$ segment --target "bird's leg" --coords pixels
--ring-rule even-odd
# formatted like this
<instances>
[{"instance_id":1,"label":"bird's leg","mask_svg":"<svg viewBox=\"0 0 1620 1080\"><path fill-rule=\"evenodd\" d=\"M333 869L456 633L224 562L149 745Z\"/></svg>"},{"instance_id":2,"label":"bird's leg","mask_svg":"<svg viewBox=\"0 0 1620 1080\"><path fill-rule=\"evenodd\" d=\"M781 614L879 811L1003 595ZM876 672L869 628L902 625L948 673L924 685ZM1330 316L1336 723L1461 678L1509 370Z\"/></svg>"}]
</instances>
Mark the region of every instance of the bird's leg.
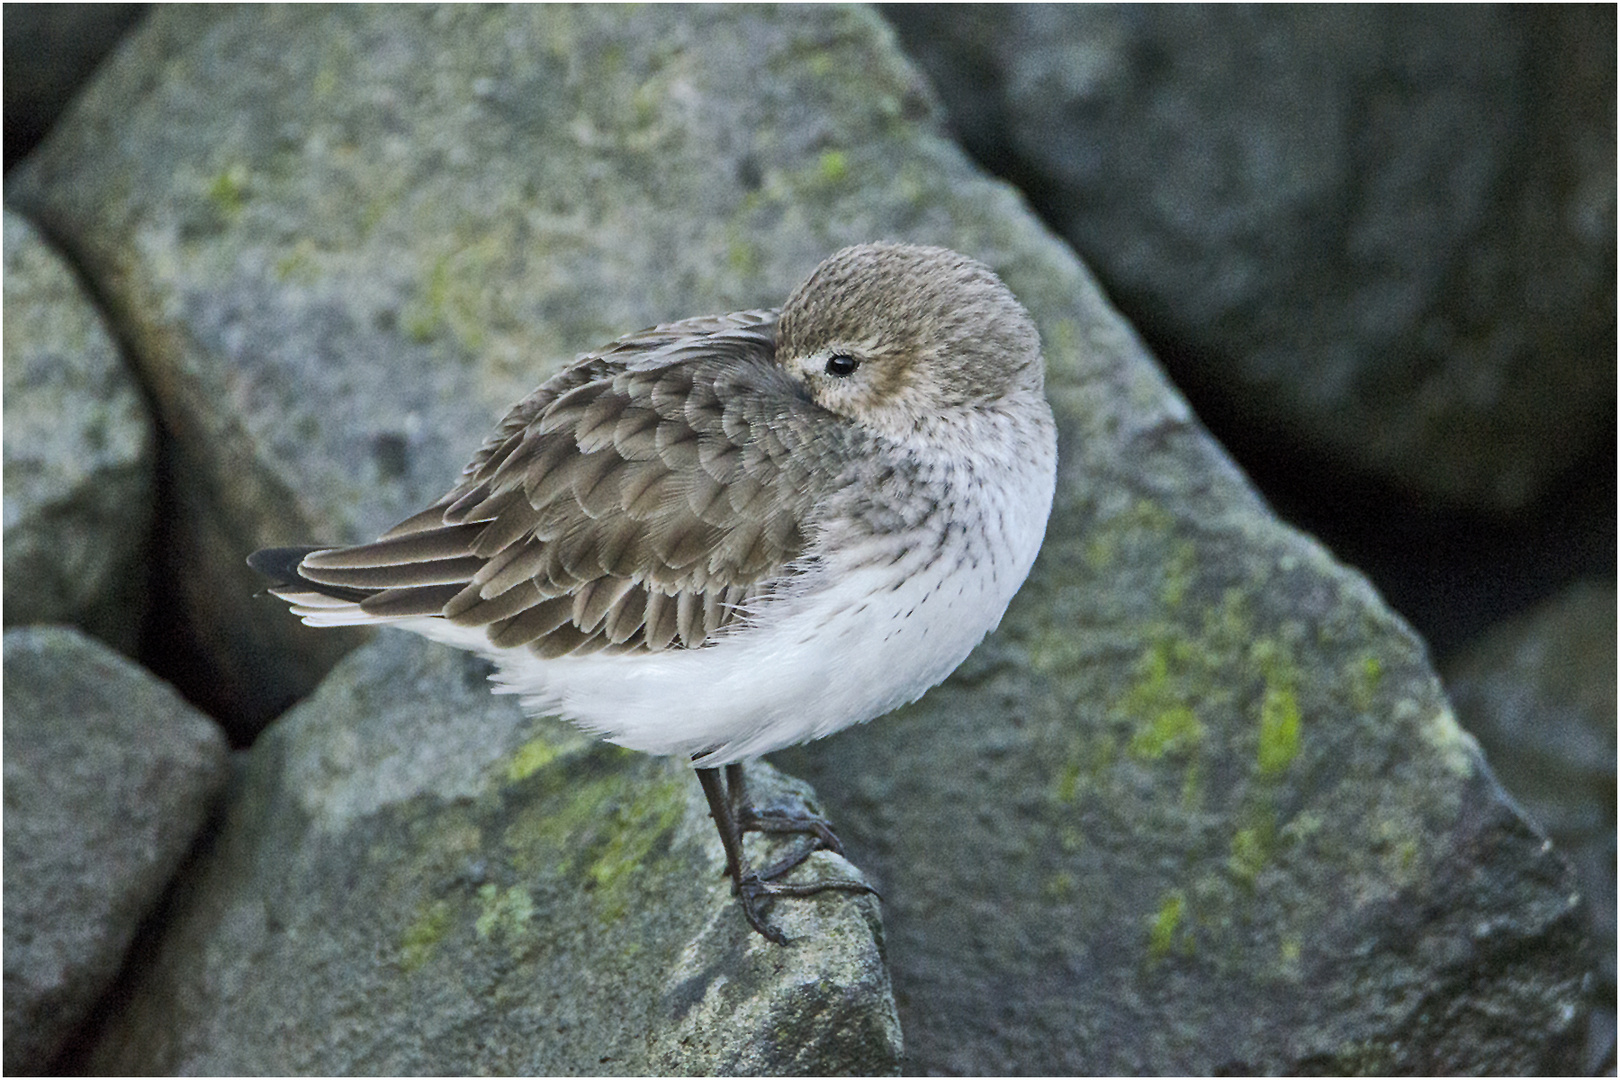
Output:
<instances>
[{"instance_id":1,"label":"bird's leg","mask_svg":"<svg viewBox=\"0 0 1620 1080\"><path fill-rule=\"evenodd\" d=\"M829 850L842 856L844 852L841 843L832 830L830 821L818 815L783 811L763 812L748 802L744 769L740 763L726 765L726 779L732 811L740 833L751 831L778 834L802 834L814 837L814 843L803 845L759 874L762 880L773 880L804 862L816 850Z\"/></svg>"},{"instance_id":2,"label":"bird's leg","mask_svg":"<svg viewBox=\"0 0 1620 1080\"><path fill-rule=\"evenodd\" d=\"M842 853L824 819L786 815L761 815L746 807L741 765L727 765L724 781L718 767L695 769L726 854L726 873L732 878L734 892L751 927L772 942L785 945L788 939L766 921L761 902L776 896L805 896L829 890L877 893L870 885L850 878L807 883L784 883L773 880L804 861L812 852L825 846ZM816 835L817 842L760 872L748 868L743 858L741 836L745 828L769 832L803 832ZM777 823L799 823L797 827L778 827ZM823 843L822 835L831 838L831 845ZM746 827L741 822L745 817L752 823ZM759 821L770 822L761 828Z\"/></svg>"}]
</instances>

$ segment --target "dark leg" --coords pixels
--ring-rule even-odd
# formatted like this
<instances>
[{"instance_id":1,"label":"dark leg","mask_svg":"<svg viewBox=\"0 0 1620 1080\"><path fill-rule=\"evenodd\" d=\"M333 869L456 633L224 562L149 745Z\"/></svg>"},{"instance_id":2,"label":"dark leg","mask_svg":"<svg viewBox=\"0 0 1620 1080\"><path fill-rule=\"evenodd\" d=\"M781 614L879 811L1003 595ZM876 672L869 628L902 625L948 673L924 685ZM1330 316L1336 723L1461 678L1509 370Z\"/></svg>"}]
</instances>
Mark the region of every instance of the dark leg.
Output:
<instances>
[{"instance_id":1,"label":"dark leg","mask_svg":"<svg viewBox=\"0 0 1620 1080\"><path fill-rule=\"evenodd\" d=\"M767 939L784 946L788 940L765 920L760 901L781 895L802 896L832 890L876 893L868 884L848 878L803 884L775 882L775 878L805 861L812 852L824 846L841 852L824 819L786 815L759 815L743 805L746 801L741 765L728 765L724 782L717 767L695 769L725 850L728 874L749 925ZM759 872L747 868L743 858L741 836L746 827L769 832L804 832L818 836L818 841ZM779 827L778 823L797 823L797 827ZM831 844L823 843L821 836L831 837ZM741 822L745 817L751 823L746 826ZM769 822L762 827L756 823L761 821Z\"/></svg>"},{"instance_id":2,"label":"dark leg","mask_svg":"<svg viewBox=\"0 0 1620 1080\"><path fill-rule=\"evenodd\" d=\"M814 851L825 849L843 856L843 849L828 820L820 816L780 812L766 813L760 811L748 802L744 769L740 763L726 765L726 777L732 811L740 834L751 831L776 834L801 834L814 836L814 843L802 846L759 874L763 880L773 880L805 861Z\"/></svg>"}]
</instances>

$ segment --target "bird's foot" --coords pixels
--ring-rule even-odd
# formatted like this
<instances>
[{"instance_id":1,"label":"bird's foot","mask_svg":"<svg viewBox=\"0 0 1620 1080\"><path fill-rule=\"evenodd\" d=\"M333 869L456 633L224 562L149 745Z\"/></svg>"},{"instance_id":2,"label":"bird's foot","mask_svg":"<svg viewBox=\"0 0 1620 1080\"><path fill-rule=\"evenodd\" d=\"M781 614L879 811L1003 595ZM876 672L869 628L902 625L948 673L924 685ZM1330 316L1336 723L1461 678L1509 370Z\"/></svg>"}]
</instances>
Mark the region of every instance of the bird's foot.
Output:
<instances>
[{"instance_id":1,"label":"bird's foot","mask_svg":"<svg viewBox=\"0 0 1620 1080\"><path fill-rule=\"evenodd\" d=\"M878 895L877 890L865 882L847 877L800 883L781 882L779 878L805 862L816 850L830 850L842 856L842 846L825 817L806 812L772 810L762 812L748 801L741 765L729 765L724 768L724 781L718 768L696 770L727 855L725 873L733 879L733 888L749 926L776 944L787 944L786 936L767 921L766 913L772 901L778 896L807 896L826 891L842 891ZM801 834L812 839L759 871L748 867L743 858L741 838L745 831L779 834Z\"/></svg>"},{"instance_id":2,"label":"bird's foot","mask_svg":"<svg viewBox=\"0 0 1620 1080\"><path fill-rule=\"evenodd\" d=\"M747 870L734 885L734 890L746 919L752 928L769 940L779 945L786 945L788 940L783 933L766 920L766 910L771 900L779 896L806 896L832 890L878 895L877 890L865 882L854 879L843 878L801 883L787 883L770 880L769 875L783 865L779 863L764 871ZM783 869L790 869L809 854L807 850L804 855Z\"/></svg>"},{"instance_id":3,"label":"bird's foot","mask_svg":"<svg viewBox=\"0 0 1620 1080\"><path fill-rule=\"evenodd\" d=\"M756 832L779 835L794 834L812 836L812 843L799 845L796 849L760 873L761 880L772 881L806 861L817 850L828 850L840 856L844 855L843 847L827 819L815 814L783 811L762 811L751 805L744 805L735 809L740 832Z\"/></svg>"},{"instance_id":4,"label":"bird's foot","mask_svg":"<svg viewBox=\"0 0 1620 1080\"><path fill-rule=\"evenodd\" d=\"M740 833L749 831L780 835L793 834L809 836L811 842L800 844L782 858L759 870L745 870L734 889L749 925L765 937L779 944L786 944L785 937L765 920L765 909L776 896L805 896L832 890L879 895L877 890L865 882L849 877L802 883L781 882L777 879L804 863L817 850L828 850L843 856L843 847L827 819L813 813L776 810L764 811L745 803L734 808Z\"/></svg>"}]
</instances>

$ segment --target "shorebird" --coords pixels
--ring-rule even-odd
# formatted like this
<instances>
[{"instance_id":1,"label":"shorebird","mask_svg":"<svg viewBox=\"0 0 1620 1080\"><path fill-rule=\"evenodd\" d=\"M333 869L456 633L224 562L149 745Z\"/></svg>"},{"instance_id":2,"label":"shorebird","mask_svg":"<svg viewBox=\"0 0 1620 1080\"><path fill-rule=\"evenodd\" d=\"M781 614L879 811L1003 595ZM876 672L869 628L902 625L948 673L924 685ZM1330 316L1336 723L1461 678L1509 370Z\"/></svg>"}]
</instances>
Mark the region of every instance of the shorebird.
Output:
<instances>
[{"instance_id":1,"label":"shorebird","mask_svg":"<svg viewBox=\"0 0 1620 1080\"><path fill-rule=\"evenodd\" d=\"M943 248L871 243L845 249L825 260L780 308L694 318L631 334L580 358L512 408L448 494L368 544L262 549L248 560L310 626L392 624L493 659L497 692L515 693L532 714L560 715L620 746L692 760L719 833L734 891L750 926L777 944L787 940L765 917L770 897L872 889L850 878L796 885L779 879L818 849L842 850L826 819L759 811L748 803L741 762L773 750L825 736L913 701L950 674L997 623L1036 559L1054 492L1056 449L1037 328L1011 291L982 263ZM745 831L806 833L813 841L763 870L748 867L740 838Z\"/></svg>"}]
</instances>

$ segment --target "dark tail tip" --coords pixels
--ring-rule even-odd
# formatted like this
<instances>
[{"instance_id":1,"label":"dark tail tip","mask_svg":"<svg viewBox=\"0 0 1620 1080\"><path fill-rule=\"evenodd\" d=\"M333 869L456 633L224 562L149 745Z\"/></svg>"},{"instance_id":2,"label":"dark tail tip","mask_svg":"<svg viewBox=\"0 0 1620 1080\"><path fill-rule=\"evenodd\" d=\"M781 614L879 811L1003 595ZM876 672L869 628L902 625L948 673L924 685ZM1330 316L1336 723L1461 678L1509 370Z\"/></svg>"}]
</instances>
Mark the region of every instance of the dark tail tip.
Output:
<instances>
[{"instance_id":1,"label":"dark tail tip","mask_svg":"<svg viewBox=\"0 0 1620 1080\"><path fill-rule=\"evenodd\" d=\"M298 566L306 555L327 548L312 545L260 549L247 557L247 564L254 570L273 580L277 586L310 585L298 572Z\"/></svg>"},{"instance_id":2,"label":"dark tail tip","mask_svg":"<svg viewBox=\"0 0 1620 1080\"><path fill-rule=\"evenodd\" d=\"M247 563L251 568L272 580L272 588L296 588L358 603L373 595L376 590L357 589L313 582L299 573L298 568L305 556L313 552L331 550L333 545L303 545L261 549L248 556Z\"/></svg>"}]
</instances>

